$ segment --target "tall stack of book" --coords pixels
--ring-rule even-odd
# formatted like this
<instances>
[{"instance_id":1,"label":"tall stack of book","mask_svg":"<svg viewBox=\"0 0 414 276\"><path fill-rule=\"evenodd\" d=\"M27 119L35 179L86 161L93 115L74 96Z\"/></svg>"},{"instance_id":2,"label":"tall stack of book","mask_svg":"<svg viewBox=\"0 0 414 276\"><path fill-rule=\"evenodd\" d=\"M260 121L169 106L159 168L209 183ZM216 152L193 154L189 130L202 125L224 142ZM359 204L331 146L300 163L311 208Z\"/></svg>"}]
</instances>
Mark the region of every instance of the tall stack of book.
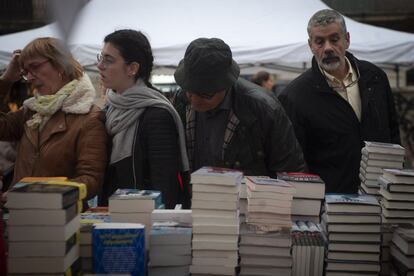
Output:
<instances>
[{"instance_id":1,"label":"tall stack of book","mask_svg":"<svg viewBox=\"0 0 414 276\"><path fill-rule=\"evenodd\" d=\"M248 211L246 215L246 222L243 226L243 231L241 235L241 241L239 250L241 263L240 266L240 275L291 275L292 260L290 252L291 240L290 233L291 223L291 210L293 195L295 188L290 184L282 180L265 177L247 176L246 181L247 189Z\"/></svg>"},{"instance_id":2,"label":"tall stack of book","mask_svg":"<svg viewBox=\"0 0 414 276\"><path fill-rule=\"evenodd\" d=\"M92 232L93 258L94 274L122 274L134 276L146 276L145 239L145 225L136 223L110 223L102 222L94 225Z\"/></svg>"},{"instance_id":3,"label":"tall stack of book","mask_svg":"<svg viewBox=\"0 0 414 276\"><path fill-rule=\"evenodd\" d=\"M365 275L378 274L380 271L381 228L381 207L378 201L374 196L368 195L332 194L325 195L325 211L322 216L322 227L328 242L326 258L326 276L339 275Z\"/></svg>"},{"instance_id":4,"label":"tall stack of book","mask_svg":"<svg viewBox=\"0 0 414 276\"><path fill-rule=\"evenodd\" d=\"M159 276L168 275L185 276L189 275L189 267L192 261L191 254L191 248L192 228L185 227L181 227L177 224L174 226L168 226L174 223L154 223L151 230L150 239L150 252L149 271L148 276Z\"/></svg>"},{"instance_id":5,"label":"tall stack of book","mask_svg":"<svg viewBox=\"0 0 414 276\"><path fill-rule=\"evenodd\" d=\"M321 202L325 195L325 185L321 178L318 175L302 173L278 173L277 175L278 179L282 179L291 184L296 188L296 192L293 196L292 209L292 220L309 221L316 223L320 223L320 218Z\"/></svg>"},{"instance_id":6,"label":"tall stack of book","mask_svg":"<svg viewBox=\"0 0 414 276\"><path fill-rule=\"evenodd\" d=\"M122 189L117 189L114 194L110 197L108 206L112 222L135 223L140 223L145 225L145 243L146 249L149 249L149 233L152 225L151 216L154 209L164 208L161 197L161 192L152 190Z\"/></svg>"},{"instance_id":7,"label":"tall stack of book","mask_svg":"<svg viewBox=\"0 0 414 276\"><path fill-rule=\"evenodd\" d=\"M384 173L379 179L381 187L379 192L381 196L380 201L383 208L382 211L382 221L385 223L409 223L414 224L414 170L404 169L384 169Z\"/></svg>"},{"instance_id":8,"label":"tall stack of book","mask_svg":"<svg viewBox=\"0 0 414 276\"><path fill-rule=\"evenodd\" d=\"M390 251L392 258L392 267L393 275L404 276L414 275L414 230L412 227L406 228L400 227L395 230L392 240Z\"/></svg>"},{"instance_id":9,"label":"tall stack of book","mask_svg":"<svg viewBox=\"0 0 414 276\"><path fill-rule=\"evenodd\" d=\"M323 275L324 263L324 251L325 245L321 230L316 224L310 221L297 221L292 224L291 236L292 234L292 257L293 261L292 270L292 276L318 276Z\"/></svg>"},{"instance_id":10,"label":"tall stack of book","mask_svg":"<svg viewBox=\"0 0 414 276\"><path fill-rule=\"evenodd\" d=\"M80 224L81 222L80 235L80 255L82 271L84 273L93 273L93 260L92 237L92 231L94 223L110 222L110 218L107 207L97 207L89 210L87 212L81 213Z\"/></svg>"},{"instance_id":11,"label":"tall stack of book","mask_svg":"<svg viewBox=\"0 0 414 276\"><path fill-rule=\"evenodd\" d=\"M79 255L79 246L77 233L80 227L80 211L82 207L82 201L86 196L86 185L72 182L55 182L51 181L42 183L38 182L25 184L9 192L7 204L10 213L8 222L9 236L9 250L8 267L10 275L30 273L45 275L52 274L62 274L80 266L78 261Z\"/></svg>"},{"instance_id":12,"label":"tall stack of book","mask_svg":"<svg viewBox=\"0 0 414 276\"><path fill-rule=\"evenodd\" d=\"M239 190L243 174L239 171L227 169L208 167L204 167L191 174L193 191L192 204L193 224L192 257L192 264L189 269L192 275L206 274L217 275L235 275L235 269L238 265L238 249L239 227L240 227L238 206L239 200Z\"/></svg>"},{"instance_id":13,"label":"tall stack of book","mask_svg":"<svg viewBox=\"0 0 414 276\"><path fill-rule=\"evenodd\" d=\"M360 189L360 193L374 195L378 195L380 189L378 180L385 168L392 168L401 169L403 165L405 153L405 149L401 146L397 144L374 142L365 141L365 147L361 149L362 156L361 158L360 175L361 184Z\"/></svg>"}]
</instances>

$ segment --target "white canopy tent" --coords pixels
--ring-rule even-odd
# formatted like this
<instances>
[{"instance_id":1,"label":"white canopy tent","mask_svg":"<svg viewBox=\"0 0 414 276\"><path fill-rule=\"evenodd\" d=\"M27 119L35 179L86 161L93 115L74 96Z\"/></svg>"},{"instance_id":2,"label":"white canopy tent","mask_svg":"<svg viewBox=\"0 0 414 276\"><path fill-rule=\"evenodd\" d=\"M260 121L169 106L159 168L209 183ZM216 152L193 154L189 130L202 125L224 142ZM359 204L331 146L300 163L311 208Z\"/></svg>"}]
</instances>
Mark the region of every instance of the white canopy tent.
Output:
<instances>
[{"instance_id":1,"label":"white canopy tent","mask_svg":"<svg viewBox=\"0 0 414 276\"><path fill-rule=\"evenodd\" d=\"M163 0L122 0L92 0L83 9L79 15L68 41L71 51L84 67L93 66L96 62L96 54L100 51L104 37L115 30L125 28L131 28L143 31L149 38L152 45L157 66L176 66L184 54L186 48L191 41L199 37L219 37L231 46L235 60L241 65L282 64L301 66L310 62L311 54L307 44L307 22L313 13L328 6L318 0L292 0L286 1L264 0L259 1L243 0L177 0L173 1ZM359 58L378 63L412 64L414 60L414 34L410 34L362 24L346 18L347 26L351 36L351 51ZM6 66L14 49L23 47L34 38L45 36L61 37L55 23L40 28L8 35L0 36L0 69Z\"/></svg>"}]
</instances>

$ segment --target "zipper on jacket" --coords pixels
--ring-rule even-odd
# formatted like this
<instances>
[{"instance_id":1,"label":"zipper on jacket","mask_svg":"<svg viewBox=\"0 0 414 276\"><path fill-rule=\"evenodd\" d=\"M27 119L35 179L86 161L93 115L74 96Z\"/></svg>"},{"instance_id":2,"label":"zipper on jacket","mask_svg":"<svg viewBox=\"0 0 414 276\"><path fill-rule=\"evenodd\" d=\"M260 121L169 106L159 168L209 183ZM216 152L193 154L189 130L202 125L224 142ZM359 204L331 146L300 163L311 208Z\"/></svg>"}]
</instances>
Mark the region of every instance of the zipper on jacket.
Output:
<instances>
[{"instance_id":1,"label":"zipper on jacket","mask_svg":"<svg viewBox=\"0 0 414 276\"><path fill-rule=\"evenodd\" d=\"M138 133L137 134L139 127L137 124L134 134L132 148L132 166L133 174L134 188L137 189L137 184L135 168L135 157L134 159L135 153L135 148L136 140Z\"/></svg>"}]
</instances>

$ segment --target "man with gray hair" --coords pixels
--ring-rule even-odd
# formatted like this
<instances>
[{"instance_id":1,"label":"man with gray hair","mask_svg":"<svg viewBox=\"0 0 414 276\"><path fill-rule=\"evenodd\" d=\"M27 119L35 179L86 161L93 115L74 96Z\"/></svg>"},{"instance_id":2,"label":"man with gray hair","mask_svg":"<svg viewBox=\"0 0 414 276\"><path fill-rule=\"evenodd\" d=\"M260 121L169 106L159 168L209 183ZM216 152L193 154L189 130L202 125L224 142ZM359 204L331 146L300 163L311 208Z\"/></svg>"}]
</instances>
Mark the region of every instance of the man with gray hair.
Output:
<instances>
[{"instance_id":1,"label":"man with gray hair","mask_svg":"<svg viewBox=\"0 0 414 276\"><path fill-rule=\"evenodd\" d=\"M380 69L367 61L359 60L347 51L350 44L350 35L347 31L345 21L342 15L333 10L327 9L316 12L310 19L308 25L308 44L314 56L312 60L312 67L290 83L279 97L294 126L297 138L302 147L307 165L310 172L319 175L326 182L326 193L357 193L359 184L359 172L361 156L361 149L364 145L363 141L374 141L390 143L400 143L400 137L392 93L386 74Z\"/></svg>"}]
</instances>

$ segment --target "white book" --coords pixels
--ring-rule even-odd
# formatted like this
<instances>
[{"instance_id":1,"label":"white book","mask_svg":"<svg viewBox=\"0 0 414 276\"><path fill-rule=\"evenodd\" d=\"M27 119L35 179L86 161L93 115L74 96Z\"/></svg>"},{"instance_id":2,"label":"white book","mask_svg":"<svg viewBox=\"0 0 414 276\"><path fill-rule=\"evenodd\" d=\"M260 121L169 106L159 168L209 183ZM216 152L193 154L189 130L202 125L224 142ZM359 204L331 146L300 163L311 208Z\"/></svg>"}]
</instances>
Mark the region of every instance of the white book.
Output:
<instances>
[{"instance_id":1,"label":"white book","mask_svg":"<svg viewBox=\"0 0 414 276\"><path fill-rule=\"evenodd\" d=\"M193 236L199 240L205 241L224 242L228 241L237 243L239 236L238 234L229 235L217 234L197 234Z\"/></svg>"},{"instance_id":2,"label":"white book","mask_svg":"<svg viewBox=\"0 0 414 276\"><path fill-rule=\"evenodd\" d=\"M219 201L236 202L239 200L239 196L237 193L233 194L220 193L204 192L194 192L193 190L192 197L193 202L198 200L209 201Z\"/></svg>"},{"instance_id":3,"label":"white book","mask_svg":"<svg viewBox=\"0 0 414 276\"><path fill-rule=\"evenodd\" d=\"M196 216L210 216L219 217L238 218L239 216L239 211L237 210L220 210L206 209L194 208L194 206L193 205L192 213L193 217Z\"/></svg>"},{"instance_id":4,"label":"white book","mask_svg":"<svg viewBox=\"0 0 414 276\"><path fill-rule=\"evenodd\" d=\"M365 148L368 153L378 153L394 155L405 155L405 150L402 146L398 144L386 143L379 142L365 141Z\"/></svg>"},{"instance_id":5,"label":"white book","mask_svg":"<svg viewBox=\"0 0 414 276\"><path fill-rule=\"evenodd\" d=\"M193 257L192 262L193 265L210 266L229 266L236 267L238 264L238 258L229 258L209 257L201 257L203 258L197 257Z\"/></svg>"},{"instance_id":6,"label":"white book","mask_svg":"<svg viewBox=\"0 0 414 276\"><path fill-rule=\"evenodd\" d=\"M66 224L76 217L78 213L78 204L76 203L64 209L9 209L9 214L8 225L52 225L61 226Z\"/></svg>"},{"instance_id":7,"label":"white book","mask_svg":"<svg viewBox=\"0 0 414 276\"><path fill-rule=\"evenodd\" d=\"M187 243L189 244L182 244L162 245L155 245L151 244L150 249L150 258L151 260L153 255L191 255L191 243Z\"/></svg>"},{"instance_id":8,"label":"white book","mask_svg":"<svg viewBox=\"0 0 414 276\"><path fill-rule=\"evenodd\" d=\"M154 210L153 210L151 215L152 221L152 223L157 222L170 222L168 221L176 222L180 225L184 225L191 226L192 224L192 210L180 209L179 210L175 209L156 209Z\"/></svg>"},{"instance_id":9,"label":"white book","mask_svg":"<svg viewBox=\"0 0 414 276\"><path fill-rule=\"evenodd\" d=\"M217 241L219 242L204 240L199 240L195 234L194 237L192 241L192 248L195 250L225 250L223 251L232 250L238 251L238 242L236 241Z\"/></svg>"},{"instance_id":10,"label":"white book","mask_svg":"<svg viewBox=\"0 0 414 276\"><path fill-rule=\"evenodd\" d=\"M194 249L192 252L192 256L195 257L200 258L211 257L213 256L217 258L222 258L237 259L238 257L238 252L233 250L200 250Z\"/></svg>"},{"instance_id":11,"label":"white book","mask_svg":"<svg viewBox=\"0 0 414 276\"><path fill-rule=\"evenodd\" d=\"M223 168L209 167L202 167L196 171L191 174L191 182L193 185L202 184L218 184L228 186L233 186L240 185L243 176L242 172L235 170Z\"/></svg>"},{"instance_id":12,"label":"white book","mask_svg":"<svg viewBox=\"0 0 414 276\"><path fill-rule=\"evenodd\" d=\"M239 234L239 225L205 225L193 224L193 234Z\"/></svg>"},{"instance_id":13,"label":"white book","mask_svg":"<svg viewBox=\"0 0 414 276\"><path fill-rule=\"evenodd\" d=\"M265 199L278 200L291 201L293 198L293 194L289 194L285 193L286 194L280 193L271 192L253 191L248 188L247 191L247 198L260 198Z\"/></svg>"},{"instance_id":14,"label":"white book","mask_svg":"<svg viewBox=\"0 0 414 276\"><path fill-rule=\"evenodd\" d=\"M396 161L400 162L404 162L404 155L395 155L380 153L371 152L371 154L364 146L361 151L362 155L368 157L369 159L382 160Z\"/></svg>"},{"instance_id":15,"label":"white book","mask_svg":"<svg viewBox=\"0 0 414 276\"><path fill-rule=\"evenodd\" d=\"M148 274L148 276L163 276L167 275L182 276L188 276L189 274L189 266L177 266L161 267L151 266L151 263L149 263Z\"/></svg>"},{"instance_id":16,"label":"white book","mask_svg":"<svg viewBox=\"0 0 414 276\"><path fill-rule=\"evenodd\" d=\"M51 225L43 226L17 226L13 225L8 227L9 231L9 241L65 241L69 239L75 232L79 230L80 226L80 214L67 224L62 226L49 226Z\"/></svg>"},{"instance_id":17,"label":"white book","mask_svg":"<svg viewBox=\"0 0 414 276\"><path fill-rule=\"evenodd\" d=\"M317 199L310 199L294 198L292 204L292 215L313 216L319 216L321 207L321 200Z\"/></svg>"},{"instance_id":18,"label":"white book","mask_svg":"<svg viewBox=\"0 0 414 276\"><path fill-rule=\"evenodd\" d=\"M221 201L200 200L194 200L192 203L192 208L197 209L216 210L226 210L233 211L238 209L238 201L233 202Z\"/></svg>"},{"instance_id":19,"label":"white book","mask_svg":"<svg viewBox=\"0 0 414 276\"><path fill-rule=\"evenodd\" d=\"M398 161L380 160L370 159L365 156L361 156L361 161L365 163L368 166L376 166L386 168L393 168L400 169L403 167L403 163Z\"/></svg>"},{"instance_id":20,"label":"white book","mask_svg":"<svg viewBox=\"0 0 414 276\"><path fill-rule=\"evenodd\" d=\"M196 185L192 185L192 191L193 193L198 192L209 192L227 194L238 194L240 189L240 185L231 186L227 186L211 184L194 184Z\"/></svg>"},{"instance_id":21,"label":"white book","mask_svg":"<svg viewBox=\"0 0 414 276\"><path fill-rule=\"evenodd\" d=\"M290 268L292 265L292 258L290 257L275 257L271 256L243 255L241 258L241 266L248 265L254 266L269 267L283 267Z\"/></svg>"},{"instance_id":22,"label":"white book","mask_svg":"<svg viewBox=\"0 0 414 276\"><path fill-rule=\"evenodd\" d=\"M126 213L110 212L111 222L124 223L140 223L145 224L149 228L152 224L151 216L151 212L141 213Z\"/></svg>"},{"instance_id":23,"label":"white book","mask_svg":"<svg viewBox=\"0 0 414 276\"><path fill-rule=\"evenodd\" d=\"M193 223L196 224L217 224L234 225L238 225L240 224L240 220L239 217L232 218L216 216L193 216Z\"/></svg>"},{"instance_id":24,"label":"white book","mask_svg":"<svg viewBox=\"0 0 414 276\"><path fill-rule=\"evenodd\" d=\"M77 241L76 235L74 235L66 241L24 241L20 242L10 241L9 244L8 256L11 257L58 257L62 257L66 255L70 249L74 246L78 246Z\"/></svg>"},{"instance_id":25,"label":"white book","mask_svg":"<svg viewBox=\"0 0 414 276\"><path fill-rule=\"evenodd\" d=\"M38 273L42 274L51 273L64 273L75 261L79 256L79 246L73 246L71 250L64 256L52 257L8 257L8 273L17 273L21 274L26 273Z\"/></svg>"},{"instance_id":26,"label":"white book","mask_svg":"<svg viewBox=\"0 0 414 276\"><path fill-rule=\"evenodd\" d=\"M201 274L220 275L235 275L235 267L231 266L220 266L216 265L216 266L211 265L207 266L199 265L191 265L190 268L190 272L192 275L195 274Z\"/></svg>"},{"instance_id":27,"label":"white book","mask_svg":"<svg viewBox=\"0 0 414 276\"><path fill-rule=\"evenodd\" d=\"M270 247L258 246L244 245L239 248L239 251L240 255L251 255L266 256L289 257L290 255L290 247Z\"/></svg>"},{"instance_id":28,"label":"white book","mask_svg":"<svg viewBox=\"0 0 414 276\"><path fill-rule=\"evenodd\" d=\"M192 259L191 255L177 255L167 254L163 255L157 254L152 254L150 260L152 266L177 266L190 265Z\"/></svg>"}]
</instances>

